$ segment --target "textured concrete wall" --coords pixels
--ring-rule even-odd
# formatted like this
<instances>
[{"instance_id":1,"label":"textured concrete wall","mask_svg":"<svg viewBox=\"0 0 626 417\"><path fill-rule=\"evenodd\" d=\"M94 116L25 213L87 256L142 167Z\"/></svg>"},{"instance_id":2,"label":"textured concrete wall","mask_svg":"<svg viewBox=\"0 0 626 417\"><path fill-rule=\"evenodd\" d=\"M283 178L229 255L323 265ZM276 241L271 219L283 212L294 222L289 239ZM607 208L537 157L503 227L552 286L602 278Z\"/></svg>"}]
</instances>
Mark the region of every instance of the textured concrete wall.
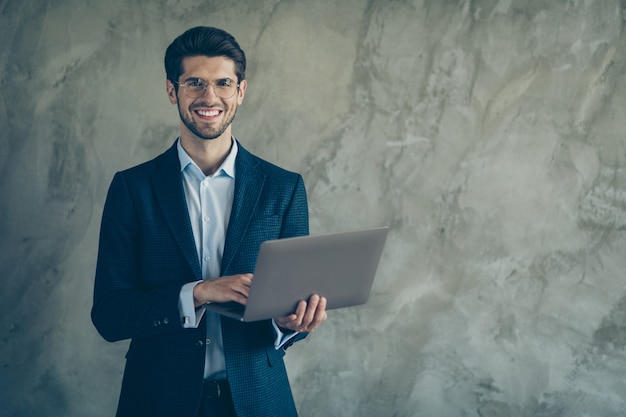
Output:
<instances>
[{"instance_id":1,"label":"textured concrete wall","mask_svg":"<svg viewBox=\"0 0 626 417\"><path fill-rule=\"evenodd\" d=\"M169 41L192 25L216 25L234 33L249 56L249 90L233 129L244 145L265 158L303 173L310 196L312 233L318 233L389 224L392 230L369 304L335 312L313 337L290 350L287 359L296 401L303 417L352 416L511 416L623 416L626 408L626 141L624 133L626 45L622 0L332 0L185 1L83 0L0 0L0 416L113 416L127 343L104 343L91 326L89 314L100 217L106 190L114 172L152 157L169 146L178 132L177 112L166 99L162 56Z\"/></svg>"}]
</instances>

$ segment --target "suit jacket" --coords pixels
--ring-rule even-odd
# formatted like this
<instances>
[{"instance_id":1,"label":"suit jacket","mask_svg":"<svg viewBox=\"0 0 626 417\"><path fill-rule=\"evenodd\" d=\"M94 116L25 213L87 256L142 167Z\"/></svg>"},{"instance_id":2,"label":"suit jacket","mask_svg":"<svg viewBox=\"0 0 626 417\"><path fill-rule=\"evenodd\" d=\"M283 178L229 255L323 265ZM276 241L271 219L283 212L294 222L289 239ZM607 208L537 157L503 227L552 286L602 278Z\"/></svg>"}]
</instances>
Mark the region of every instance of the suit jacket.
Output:
<instances>
[{"instance_id":1,"label":"suit jacket","mask_svg":"<svg viewBox=\"0 0 626 417\"><path fill-rule=\"evenodd\" d=\"M178 307L179 291L185 283L201 279L201 273L185 199L176 145L155 159L115 174L108 193L102 219L91 318L97 330L108 341L131 339L117 412L118 417L196 417L200 405L205 355L206 327L202 321L197 329L182 328ZM233 206L226 237L221 269L223 275L253 272L260 244L264 241L308 234L308 210L304 185L300 175L282 169L251 154L240 145L235 164L236 172ZM270 321L243 323L223 317L222 328L226 365L234 403L238 416L297 416L283 360L286 346L276 351L273 345L275 335Z\"/></svg>"}]
</instances>

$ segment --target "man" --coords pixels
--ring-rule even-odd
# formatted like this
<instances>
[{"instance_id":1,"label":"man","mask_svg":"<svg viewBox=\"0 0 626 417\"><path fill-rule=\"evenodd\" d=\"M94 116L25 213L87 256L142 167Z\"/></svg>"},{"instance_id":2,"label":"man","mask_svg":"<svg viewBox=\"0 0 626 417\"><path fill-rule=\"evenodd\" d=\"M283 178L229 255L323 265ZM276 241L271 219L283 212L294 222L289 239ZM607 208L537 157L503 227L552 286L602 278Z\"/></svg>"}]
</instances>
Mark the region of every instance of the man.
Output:
<instances>
[{"instance_id":1,"label":"man","mask_svg":"<svg viewBox=\"0 0 626 417\"><path fill-rule=\"evenodd\" d=\"M283 170L249 153L233 138L231 130L237 107L243 103L247 86L245 54L231 35L217 28L197 27L187 31L172 42L165 54L166 88L170 102L179 108L181 134L169 150L149 162L116 174L109 189L102 219L91 321L107 341L131 339L117 412L118 417L275 416L297 416L283 360L286 348L317 328L326 318L326 300L316 295L299 303L294 313L286 317L245 324L204 309L206 303L234 301L245 304L253 277L252 273L260 244L266 240L308 235L308 212L305 189L300 175Z\"/></svg>"}]
</instances>

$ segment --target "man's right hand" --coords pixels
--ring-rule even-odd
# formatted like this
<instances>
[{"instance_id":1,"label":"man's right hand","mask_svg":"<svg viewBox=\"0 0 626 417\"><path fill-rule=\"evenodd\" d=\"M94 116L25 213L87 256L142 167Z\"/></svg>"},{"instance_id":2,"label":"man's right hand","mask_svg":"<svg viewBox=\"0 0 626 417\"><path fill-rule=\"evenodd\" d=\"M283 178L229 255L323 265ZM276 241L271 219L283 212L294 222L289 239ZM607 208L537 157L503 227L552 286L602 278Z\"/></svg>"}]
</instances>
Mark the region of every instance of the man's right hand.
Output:
<instances>
[{"instance_id":1,"label":"man's right hand","mask_svg":"<svg viewBox=\"0 0 626 417\"><path fill-rule=\"evenodd\" d=\"M195 307L211 302L216 302L220 303L233 301L244 305L247 304L247 299L254 274L238 274L219 278L206 280L195 286L193 291Z\"/></svg>"}]
</instances>

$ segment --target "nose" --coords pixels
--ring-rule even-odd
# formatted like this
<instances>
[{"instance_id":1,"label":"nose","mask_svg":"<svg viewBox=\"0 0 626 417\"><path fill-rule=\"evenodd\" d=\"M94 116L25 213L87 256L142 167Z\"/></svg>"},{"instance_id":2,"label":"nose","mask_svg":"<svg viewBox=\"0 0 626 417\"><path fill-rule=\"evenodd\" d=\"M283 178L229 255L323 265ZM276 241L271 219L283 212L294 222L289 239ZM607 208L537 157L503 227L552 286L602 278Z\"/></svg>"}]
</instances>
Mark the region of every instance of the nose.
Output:
<instances>
[{"instance_id":1,"label":"nose","mask_svg":"<svg viewBox=\"0 0 626 417\"><path fill-rule=\"evenodd\" d=\"M211 83L208 83L206 87L204 93L199 97L207 96L207 98L211 99L211 100L219 98L216 93L215 85Z\"/></svg>"}]
</instances>

